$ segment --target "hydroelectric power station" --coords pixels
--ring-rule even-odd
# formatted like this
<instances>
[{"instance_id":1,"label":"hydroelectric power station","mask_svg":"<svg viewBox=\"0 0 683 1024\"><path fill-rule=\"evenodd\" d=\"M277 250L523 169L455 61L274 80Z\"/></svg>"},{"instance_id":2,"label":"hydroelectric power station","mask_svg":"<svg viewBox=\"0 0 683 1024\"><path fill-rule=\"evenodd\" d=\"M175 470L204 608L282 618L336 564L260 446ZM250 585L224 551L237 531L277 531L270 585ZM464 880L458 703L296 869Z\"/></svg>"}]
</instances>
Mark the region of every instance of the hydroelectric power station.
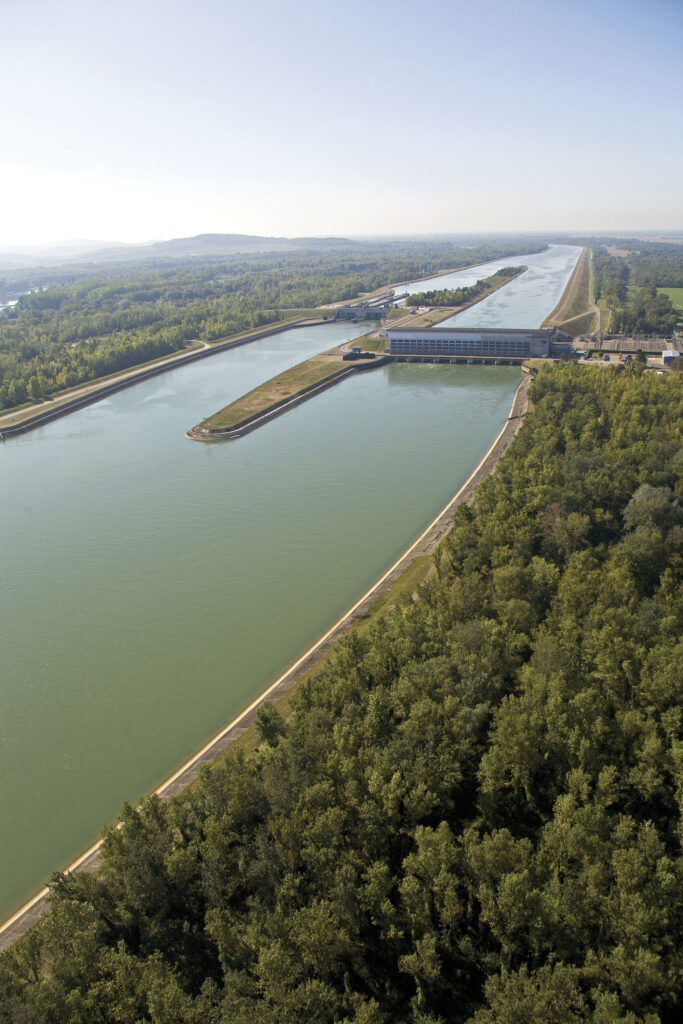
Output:
<instances>
[{"instance_id":1,"label":"hydroelectric power station","mask_svg":"<svg viewBox=\"0 0 683 1024\"><path fill-rule=\"evenodd\" d=\"M526 358L542 358L560 354L571 347L571 337L556 329L454 328L432 327L387 329L388 353L393 356L419 357L466 358L481 360L522 360Z\"/></svg>"}]
</instances>

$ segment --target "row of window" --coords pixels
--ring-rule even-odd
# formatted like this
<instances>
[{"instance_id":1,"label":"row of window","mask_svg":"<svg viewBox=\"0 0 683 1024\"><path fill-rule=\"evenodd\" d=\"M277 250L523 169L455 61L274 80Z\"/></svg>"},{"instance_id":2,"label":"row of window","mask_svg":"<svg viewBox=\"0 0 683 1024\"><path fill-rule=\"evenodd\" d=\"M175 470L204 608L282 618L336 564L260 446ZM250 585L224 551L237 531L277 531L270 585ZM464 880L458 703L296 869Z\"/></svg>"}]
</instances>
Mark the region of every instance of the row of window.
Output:
<instances>
[{"instance_id":1,"label":"row of window","mask_svg":"<svg viewBox=\"0 0 683 1024\"><path fill-rule=\"evenodd\" d=\"M531 350L530 341L478 341L452 340L442 341L434 339L426 340L395 340L391 339L389 345L389 353L444 354L509 354L522 355L529 354Z\"/></svg>"}]
</instances>

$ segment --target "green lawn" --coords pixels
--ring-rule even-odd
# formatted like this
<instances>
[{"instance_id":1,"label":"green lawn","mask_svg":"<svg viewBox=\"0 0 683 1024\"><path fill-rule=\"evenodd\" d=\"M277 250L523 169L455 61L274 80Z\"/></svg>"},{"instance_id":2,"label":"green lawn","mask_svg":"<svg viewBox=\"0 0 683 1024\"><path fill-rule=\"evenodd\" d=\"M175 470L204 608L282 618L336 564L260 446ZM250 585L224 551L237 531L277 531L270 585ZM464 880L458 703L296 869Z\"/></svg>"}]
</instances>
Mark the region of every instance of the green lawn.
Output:
<instances>
[{"instance_id":1,"label":"green lawn","mask_svg":"<svg viewBox=\"0 0 683 1024\"><path fill-rule=\"evenodd\" d=\"M609 329L611 318L611 311L605 299L601 299L597 301L600 309L600 320L599 329L605 332L609 331Z\"/></svg>"},{"instance_id":2,"label":"green lawn","mask_svg":"<svg viewBox=\"0 0 683 1024\"><path fill-rule=\"evenodd\" d=\"M660 287L656 290L661 294L665 294L669 296L676 311L683 318L683 288L669 287Z\"/></svg>"},{"instance_id":3,"label":"green lawn","mask_svg":"<svg viewBox=\"0 0 683 1024\"><path fill-rule=\"evenodd\" d=\"M387 350L388 344L387 339L384 337L373 338L368 336L362 338L356 339L355 344L361 345L364 351L377 352L383 352Z\"/></svg>"}]
</instances>

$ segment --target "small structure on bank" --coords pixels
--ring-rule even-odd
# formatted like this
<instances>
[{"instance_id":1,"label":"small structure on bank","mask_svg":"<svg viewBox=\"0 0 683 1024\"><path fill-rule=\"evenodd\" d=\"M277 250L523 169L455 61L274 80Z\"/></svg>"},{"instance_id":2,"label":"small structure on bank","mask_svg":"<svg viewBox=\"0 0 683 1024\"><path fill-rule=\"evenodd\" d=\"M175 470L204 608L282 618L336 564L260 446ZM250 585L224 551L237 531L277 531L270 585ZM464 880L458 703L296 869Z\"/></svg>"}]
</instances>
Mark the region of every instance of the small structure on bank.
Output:
<instances>
[{"instance_id":1,"label":"small structure on bank","mask_svg":"<svg viewBox=\"0 0 683 1024\"><path fill-rule=\"evenodd\" d=\"M363 359L374 359L377 355L372 352L364 352L361 346L353 346L350 352L346 352L342 357L342 361L353 361Z\"/></svg>"},{"instance_id":2,"label":"small structure on bank","mask_svg":"<svg viewBox=\"0 0 683 1024\"><path fill-rule=\"evenodd\" d=\"M357 305L342 306L337 309L336 316L336 320L380 320L386 318L390 309L393 308L392 304L375 304L368 302L364 302Z\"/></svg>"}]
</instances>

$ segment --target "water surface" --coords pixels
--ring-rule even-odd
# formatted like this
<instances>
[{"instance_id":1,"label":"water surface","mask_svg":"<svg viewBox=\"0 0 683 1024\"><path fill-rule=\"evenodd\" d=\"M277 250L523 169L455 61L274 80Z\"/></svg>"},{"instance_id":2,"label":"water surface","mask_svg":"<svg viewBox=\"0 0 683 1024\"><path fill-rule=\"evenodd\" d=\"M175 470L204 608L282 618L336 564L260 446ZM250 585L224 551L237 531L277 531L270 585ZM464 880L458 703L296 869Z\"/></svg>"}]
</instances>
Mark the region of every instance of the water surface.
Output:
<instances>
[{"instance_id":1,"label":"water surface","mask_svg":"<svg viewBox=\"0 0 683 1024\"><path fill-rule=\"evenodd\" d=\"M364 325L330 324L280 334L169 372L0 446L0 543L5 595L0 631L2 655L0 737L0 917L5 917L93 841L123 803L155 787L259 693L343 613L417 536L473 469L507 415L519 371L511 367L393 365L356 376L238 441L206 446L185 439L184 430L293 362L368 330Z\"/></svg>"},{"instance_id":2,"label":"water surface","mask_svg":"<svg viewBox=\"0 0 683 1024\"><path fill-rule=\"evenodd\" d=\"M553 245L545 252L533 255L519 255L423 281L410 283L396 290L402 292L405 288L410 292L471 286L481 279L492 275L503 267L526 265L528 270L486 298L461 313L441 322L439 327L480 327L537 328L552 311L560 300L582 250L580 246L564 245Z\"/></svg>"}]
</instances>

